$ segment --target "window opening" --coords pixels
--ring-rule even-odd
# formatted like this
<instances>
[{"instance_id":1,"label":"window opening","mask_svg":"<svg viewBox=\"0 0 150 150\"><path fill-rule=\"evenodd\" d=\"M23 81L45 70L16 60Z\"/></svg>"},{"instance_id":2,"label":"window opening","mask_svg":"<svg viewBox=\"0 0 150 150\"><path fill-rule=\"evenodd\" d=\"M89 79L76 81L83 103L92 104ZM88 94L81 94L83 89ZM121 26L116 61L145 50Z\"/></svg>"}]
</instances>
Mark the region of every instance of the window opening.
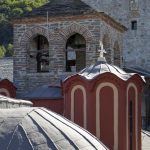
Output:
<instances>
[{"instance_id":1,"label":"window opening","mask_svg":"<svg viewBox=\"0 0 150 150\"><path fill-rule=\"evenodd\" d=\"M111 64L112 63L111 59L111 55L110 42L110 38L108 34L104 34L102 42L103 42L104 48L106 52L104 55L107 61L107 63Z\"/></svg>"},{"instance_id":2,"label":"window opening","mask_svg":"<svg viewBox=\"0 0 150 150\"><path fill-rule=\"evenodd\" d=\"M37 67L37 72L48 72L49 70L49 49L48 51L49 46L47 38L41 35L39 35L34 38L32 43L33 51L36 51L36 55ZM31 55L30 58L32 58Z\"/></svg>"},{"instance_id":3,"label":"window opening","mask_svg":"<svg viewBox=\"0 0 150 150\"><path fill-rule=\"evenodd\" d=\"M137 21L131 21L131 29L133 30L137 30Z\"/></svg>"},{"instance_id":4,"label":"window opening","mask_svg":"<svg viewBox=\"0 0 150 150\"><path fill-rule=\"evenodd\" d=\"M73 35L67 40L66 49L66 71L69 72L74 72L82 70L84 67L85 69L86 61L86 42L83 36L79 34L75 34Z\"/></svg>"}]
</instances>

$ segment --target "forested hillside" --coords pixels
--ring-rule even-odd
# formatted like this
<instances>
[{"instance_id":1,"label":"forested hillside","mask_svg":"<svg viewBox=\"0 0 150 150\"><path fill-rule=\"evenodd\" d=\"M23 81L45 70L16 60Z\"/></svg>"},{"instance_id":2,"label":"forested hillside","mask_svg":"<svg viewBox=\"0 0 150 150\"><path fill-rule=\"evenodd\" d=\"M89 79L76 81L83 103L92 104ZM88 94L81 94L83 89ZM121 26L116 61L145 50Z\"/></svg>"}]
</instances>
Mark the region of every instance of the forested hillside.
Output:
<instances>
[{"instance_id":1,"label":"forested hillside","mask_svg":"<svg viewBox=\"0 0 150 150\"><path fill-rule=\"evenodd\" d=\"M36 8L41 6L48 2L48 0L0 0L0 58L4 57L5 56L11 56L13 53L12 48L13 50L13 30L11 22L12 19L20 16L24 14L23 13L27 12L32 11L33 8Z\"/></svg>"}]
</instances>

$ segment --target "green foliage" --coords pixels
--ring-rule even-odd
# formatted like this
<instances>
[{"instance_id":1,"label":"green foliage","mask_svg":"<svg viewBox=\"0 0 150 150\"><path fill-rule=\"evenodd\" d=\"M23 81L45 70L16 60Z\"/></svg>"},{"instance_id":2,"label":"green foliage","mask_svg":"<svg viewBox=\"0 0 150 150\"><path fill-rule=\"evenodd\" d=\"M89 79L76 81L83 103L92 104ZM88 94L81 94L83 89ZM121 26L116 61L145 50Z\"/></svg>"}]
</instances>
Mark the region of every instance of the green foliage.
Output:
<instances>
[{"instance_id":1,"label":"green foliage","mask_svg":"<svg viewBox=\"0 0 150 150\"><path fill-rule=\"evenodd\" d=\"M3 58L5 56L6 50L4 46L0 46L0 58Z\"/></svg>"},{"instance_id":2,"label":"green foliage","mask_svg":"<svg viewBox=\"0 0 150 150\"><path fill-rule=\"evenodd\" d=\"M35 8L39 7L49 1L47 0L0 0L0 12L5 15L5 18L14 18L21 15L25 12L32 11L33 8Z\"/></svg>"},{"instance_id":3,"label":"green foliage","mask_svg":"<svg viewBox=\"0 0 150 150\"><path fill-rule=\"evenodd\" d=\"M29 12L32 11L33 8L36 8L41 6L45 4L49 0L0 0L0 45L4 45L8 51L4 53L9 56L12 53L10 49L10 44L8 43L12 43L13 39L13 28L11 24L10 20L13 20L14 18L22 16L25 12ZM3 56L2 46L0 46L0 57Z\"/></svg>"},{"instance_id":4,"label":"green foliage","mask_svg":"<svg viewBox=\"0 0 150 150\"><path fill-rule=\"evenodd\" d=\"M5 55L5 57L9 57L13 55L13 45L12 44L8 44L5 48L2 44L0 47L0 58L3 58Z\"/></svg>"},{"instance_id":5,"label":"green foliage","mask_svg":"<svg viewBox=\"0 0 150 150\"><path fill-rule=\"evenodd\" d=\"M5 56L8 57L12 56L13 54L13 45L12 44L8 44L6 49Z\"/></svg>"}]
</instances>

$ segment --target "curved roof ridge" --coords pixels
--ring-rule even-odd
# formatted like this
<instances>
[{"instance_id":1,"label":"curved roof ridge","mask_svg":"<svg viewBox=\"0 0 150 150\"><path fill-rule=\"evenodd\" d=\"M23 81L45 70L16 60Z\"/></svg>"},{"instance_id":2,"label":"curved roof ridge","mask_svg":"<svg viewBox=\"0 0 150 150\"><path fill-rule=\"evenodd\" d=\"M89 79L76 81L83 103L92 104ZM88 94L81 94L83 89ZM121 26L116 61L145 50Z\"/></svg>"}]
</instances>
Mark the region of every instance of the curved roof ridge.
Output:
<instances>
[{"instance_id":1,"label":"curved roof ridge","mask_svg":"<svg viewBox=\"0 0 150 150\"><path fill-rule=\"evenodd\" d=\"M113 65L115 66L111 65L113 68L114 66L114 70L115 68L120 74L124 75L129 74L127 73L123 70L117 66Z\"/></svg>"},{"instance_id":2,"label":"curved roof ridge","mask_svg":"<svg viewBox=\"0 0 150 150\"><path fill-rule=\"evenodd\" d=\"M13 133L11 137L9 142L8 143L7 150L9 147L9 146L11 143L13 139L17 129L18 129L19 124L20 125L27 115L34 111L34 109L33 109L29 112L24 116L22 116L24 117L20 119L22 120L19 120L16 126L13 131ZM5 123L5 121L8 119L6 119L2 122ZM15 110L14 111L15 113ZM8 118L8 117L7 116L7 118ZM2 125L2 124L1 123L1 125Z\"/></svg>"},{"instance_id":3,"label":"curved roof ridge","mask_svg":"<svg viewBox=\"0 0 150 150\"><path fill-rule=\"evenodd\" d=\"M28 137L26 132L24 128L20 123L19 125L22 129L25 134L26 137L28 141L30 146L31 146L32 150L34 150L33 146L30 139Z\"/></svg>"},{"instance_id":4,"label":"curved roof ridge","mask_svg":"<svg viewBox=\"0 0 150 150\"><path fill-rule=\"evenodd\" d=\"M92 66L91 69L91 70L89 69L91 68L86 69L89 70L91 71L87 74L88 76L91 72L92 74L92 70L93 71L95 66L97 65L96 64L92 65L90 66Z\"/></svg>"},{"instance_id":5,"label":"curved roof ridge","mask_svg":"<svg viewBox=\"0 0 150 150\"><path fill-rule=\"evenodd\" d=\"M99 73L101 73L101 70L102 66L101 65L103 64L100 64Z\"/></svg>"},{"instance_id":6,"label":"curved roof ridge","mask_svg":"<svg viewBox=\"0 0 150 150\"><path fill-rule=\"evenodd\" d=\"M0 113L2 114L0 118L1 119L0 121L6 120L6 123L1 126L0 127L0 145L1 149L7 149L8 147L11 149L20 149L24 150L28 149L29 150L34 149L41 150L45 150L46 148L51 149L83 149L81 150L90 149L99 149L104 150L108 149L94 136L89 133L89 132L75 124L65 118L60 116L55 113L43 108L32 108L34 107L29 108L25 108L21 107L23 108L7 109L0 109Z\"/></svg>"},{"instance_id":7,"label":"curved roof ridge","mask_svg":"<svg viewBox=\"0 0 150 150\"><path fill-rule=\"evenodd\" d=\"M46 120L48 121L46 122L50 122L49 123L53 125L51 126L54 126L57 130L61 131L60 132L69 142L75 149L79 149L78 148L72 140L61 130L49 120L36 111L35 112L37 113L43 118ZM42 109L43 110L44 112L44 109ZM57 119L56 117L55 119ZM45 112L46 112L47 111L45 111ZM51 114L51 116L52 116L52 115ZM54 144L54 143L53 142L53 144Z\"/></svg>"},{"instance_id":8,"label":"curved roof ridge","mask_svg":"<svg viewBox=\"0 0 150 150\"><path fill-rule=\"evenodd\" d=\"M109 71L107 72L112 72L110 69L108 65L110 65L106 63L105 65L106 65Z\"/></svg>"},{"instance_id":9,"label":"curved roof ridge","mask_svg":"<svg viewBox=\"0 0 150 150\"><path fill-rule=\"evenodd\" d=\"M12 141L16 131L18 129L18 125L17 125L14 130L9 142L8 143L7 149L9 149L9 147Z\"/></svg>"},{"instance_id":10,"label":"curved roof ridge","mask_svg":"<svg viewBox=\"0 0 150 150\"><path fill-rule=\"evenodd\" d=\"M20 123L17 127L16 125L16 128L14 129L16 129L13 135L12 134L12 138L9 143L7 147L8 150L10 148L11 150L11 144L15 136L16 132L16 130L19 130L19 126L21 128L25 136L26 140L27 140L29 145L30 145L32 150L34 150L33 146L31 142L27 136L27 135L23 127L23 125L22 127Z\"/></svg>"},{"instance_id":11,"label":"curved roof ridge","mask_svg":"<svg viewBox=\"0 0 150 150\"><path fill-rule=\"evenodd\" d=\"M28 116L34 123L34 125L35 123L37 127L41 132L42 130L42 134L43 132L45 139L46 137L47 143L49 147L52 146L54 150L57 150L58 147L56 145L52 140L47 134L44 129L40 126L36 120L29 114ZM37 113L35 110L33 111ZM42 117L40 113L39 115ZM51 146L51 144L52 144L52 145Z\"/></svg>"},{"instance_id":12,"label":"curved roof ridge","mask_svg":"<svg viewBox=\"0 0 150 150\"><path fill-rule=\"evenodd\" d=\"M94 65L93 65L92 69L90 65L90 67L88 67L78 74L88 80L91 80L95 78L99 75L106 73L111 73L115 75L119 78L125 81L126 81L132 77L135 74L127 73L123 70L117 66L110 64L109 64L105 62L98 62ZM98 72L96 71L99 70Z\"/></svg>"},{"instance_id":13,"label":"curved roof ridge","mask_svg":"<svg viewBox=\"0 0 150 150\"><path fill-rule=\"evenodd\" d=\"M96 65L95 63L92 67L91 71L87 74L89 75L91 73Z\"/></svg>"},{"instance_id":14,"label":"curved roof ridge","mask_svg":"<svg viewBox=\"0 0 150 150\"><path fill-rule=\"evenodd\" d=\"M64 118L65 120L68 121L66 124L65 122L63 122L59 119L59 117L57 117L57 118L60 122L64 123L66 125L81 135L83 137L92 144L91 144L94 148L97 148L93 144L92 142L90 142L90 140L89 139L87 139L87 137L82 134L81 134L81 132L78 131L79 131L73 128L73 127L71 127L71 124L73 124L75 125L84 131L83 131L86 132L87 134L89 134L95 138L96 138L98 142L101 142L95 136L88 132L87 130L84 129L84 128L82 128L76 124L78 125L63 117L60 118ZM51 116L53 116L54 118L56 118L54 115L56 115L56 113L53 112L49 112L45 108L44 110L41 108L43 111L47 112L48 114L51 114ZM68 124L70 124L69 126ZM60 116L60 115L57 115ZM101 143L104 146L103 144ZM69 123L67 124L67 123ZM53 114L52 113L53 113Z\"/></svg>"}]
</instances>

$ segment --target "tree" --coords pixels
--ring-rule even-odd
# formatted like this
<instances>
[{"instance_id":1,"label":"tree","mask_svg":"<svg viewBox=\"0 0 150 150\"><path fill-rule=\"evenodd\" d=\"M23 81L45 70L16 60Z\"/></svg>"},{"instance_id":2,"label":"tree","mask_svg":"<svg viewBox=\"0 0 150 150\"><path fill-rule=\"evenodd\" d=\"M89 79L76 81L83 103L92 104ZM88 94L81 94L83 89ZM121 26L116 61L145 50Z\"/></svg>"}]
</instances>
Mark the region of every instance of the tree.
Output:
<instances>
[{"instance_id":1,"label":"tree","mask_svg":"<svg viewBox=\"0 0 150 150\"><path fill-rule=\"evenodd\" d=\"M5 56L8 57L12 56L13 54L13 45L12 44L8 44L6 49Z\"/></svg>"},{"instance_id":2,"label":"tree","mask_svg":"<svg viewBox=\"0 0 150 150\"><path fill-rule=\"evenodd\" d=\"M0 46L0 58L3 58L5 56L6 50L4 46Z\"/></svg>"},{"instance_id":3,"label":"tree","mask_svg":"<svg viewBox=\"0 0 150 150\"><path fill-rule=\"evenodd\" d=\"M6 48L9 43L11 43L12 45L13 39L13 28L11 23L10 20L14 18L22 16L25 12L29 12L33 10L31 9L37 8L43 5L49 1L47 0L0 0L0 45L4 45ZM10 51L5 54L9 55L7 54L11 51L9 50ZM3 55L2 52L1 50L1 55Z\"/></svg>"}]
</instances>

